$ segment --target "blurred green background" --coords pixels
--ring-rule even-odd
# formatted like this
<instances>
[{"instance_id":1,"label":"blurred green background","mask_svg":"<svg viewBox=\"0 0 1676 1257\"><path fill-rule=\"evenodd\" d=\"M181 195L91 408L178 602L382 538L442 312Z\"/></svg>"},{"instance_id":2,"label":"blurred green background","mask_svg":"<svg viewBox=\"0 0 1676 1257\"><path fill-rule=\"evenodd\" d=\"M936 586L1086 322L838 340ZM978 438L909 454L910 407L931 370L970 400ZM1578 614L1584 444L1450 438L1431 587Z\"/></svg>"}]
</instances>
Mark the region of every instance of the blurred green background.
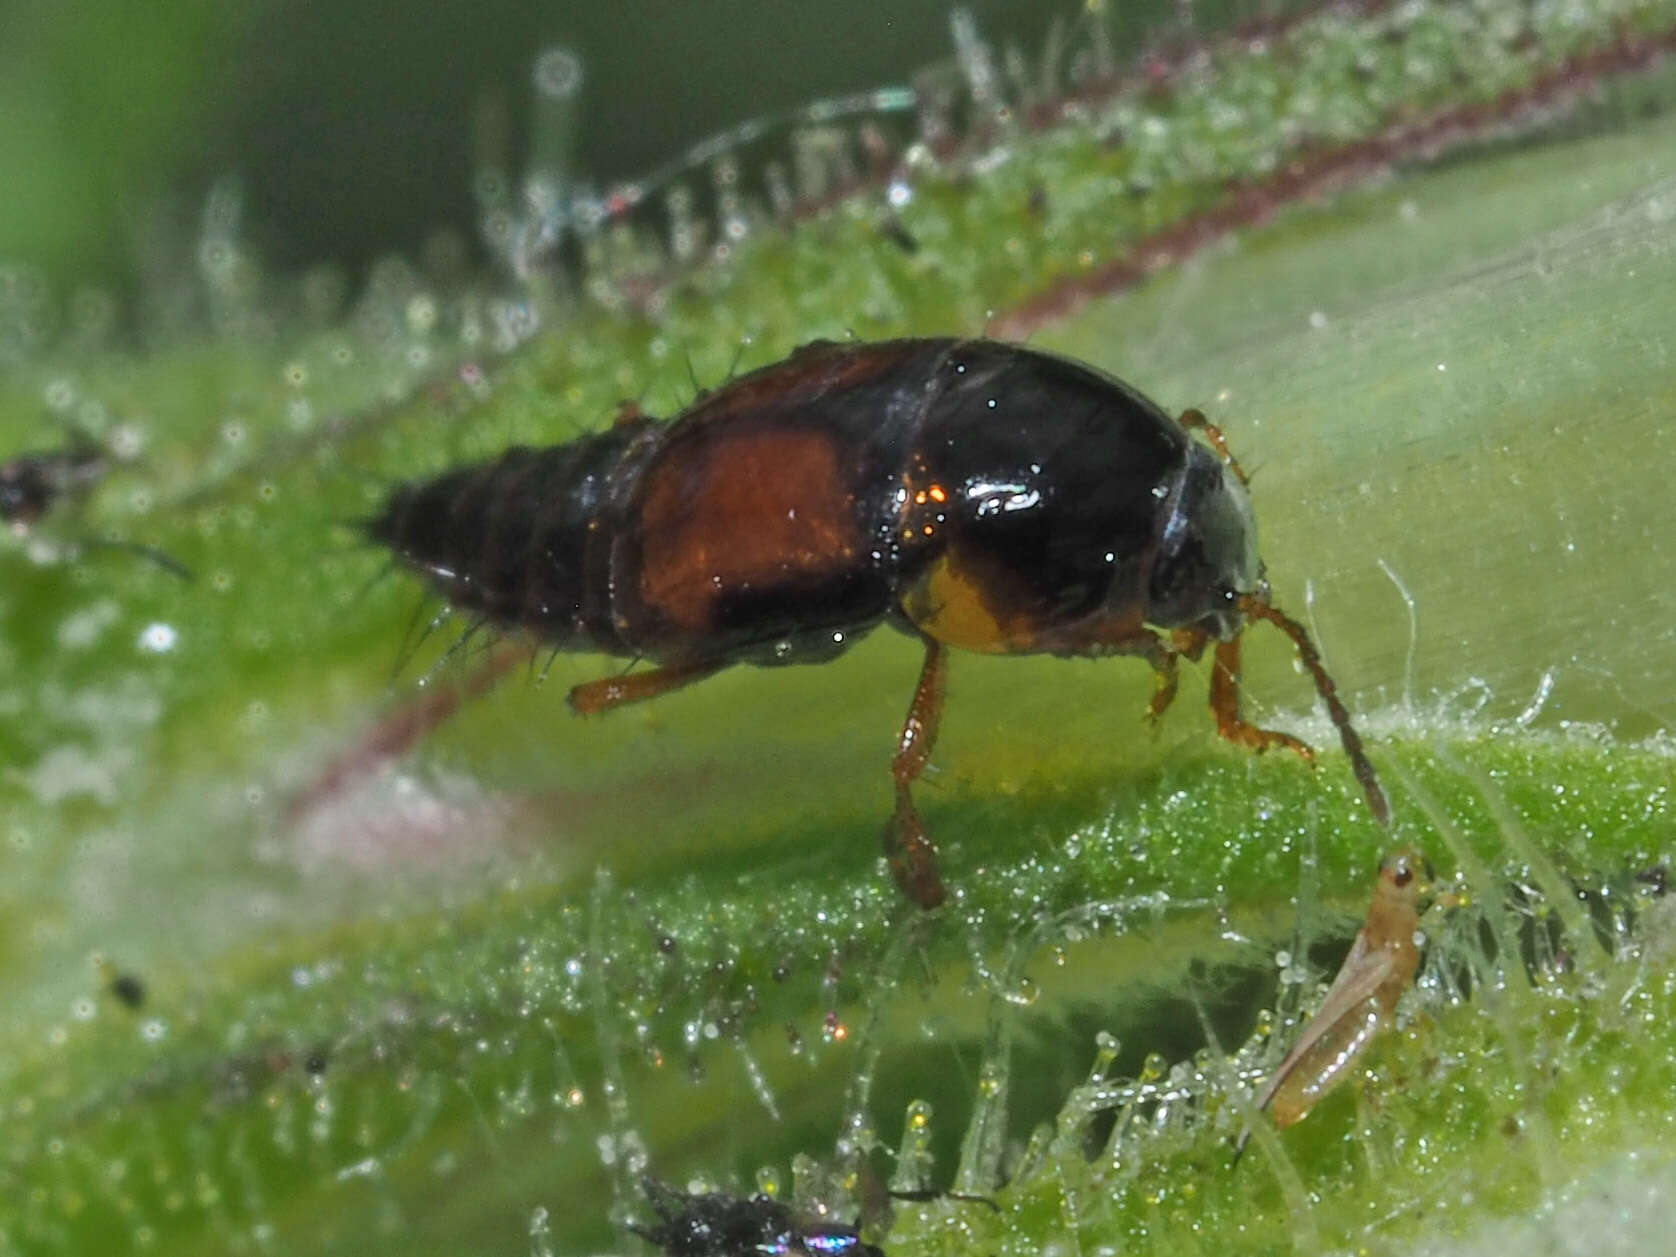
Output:
<instances>
[{"instance_id":1,"label":"blurred green background","mask_svg":"<svg viewBox=\"0 0 1676 1257\"><path fill-rule=\"evenodd\" d=\"M439 226L473 234L474 117L486 96L505 108L507 151L518 158L528 137L529 73L535 54L556 43L577 51L586 63L576 169L602 184L641 175L701 137L748 119L833 95L900 83L930 61L952 56L947 2L906 0L865 8L806 0L718 0L697 5L638 0L610 4L361 0L332 4L277 1L237 5L179 0L140 8L111 2L66 7L47 0L10 0L0 12L0 181L0 259L31 261L68 283L133 281L135 243L155 213L195 216L208 183L231 172L246 183L252 229L265 257L282 267L332 261L358 271L384 252L413 252ZM1035 5L978 0L966 6L989 39L1039 44L1049 17ZM1122 24L1139 42L1174 10L1167 0L1126 5ZM1255 7L1197 5L1198 20L1214 27L1230 11Z\"/></svg>"}]
</instances>

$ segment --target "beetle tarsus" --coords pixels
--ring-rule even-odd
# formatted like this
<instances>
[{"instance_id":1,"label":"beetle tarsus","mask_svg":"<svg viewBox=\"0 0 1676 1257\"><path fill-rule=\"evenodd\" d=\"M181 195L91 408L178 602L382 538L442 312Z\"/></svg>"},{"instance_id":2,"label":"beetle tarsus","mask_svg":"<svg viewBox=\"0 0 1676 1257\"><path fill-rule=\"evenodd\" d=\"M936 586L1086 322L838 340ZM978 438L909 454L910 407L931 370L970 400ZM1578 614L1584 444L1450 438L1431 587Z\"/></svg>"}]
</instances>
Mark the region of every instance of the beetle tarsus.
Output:
<instances>
[{"instance_id":1,"label":"beetle tarsus","mask_svg":"<svg viewBox=\"0 0 1676 1257\"><path fill-rule=\"evenodd\" d=\"M1174 655L1168 655L1168 666L1155 668L1155 689L1147 709L1147 718L1155 735L1161 726L1162 718L1175 699L1178 690L1179 680Z\"/></svg>"},{"instance_id":2,"label":"beetle tarsus","mask_svg":"<svg viewBox=\"0 0 1676 1257\"><path fill-rule=\"evenodd\" d=\"M885 831L884 848L893 878L904 894L921 909L932 910L946 901L947 891L940 873L935 846L928 837L906 786L898 786L895 812Z\"/></svg>"},{"instance_id":3,"label":"beetle tarsus","mask_svg":"<svg viewBox=\"0 0 1676 1257\"><path fill-rule=\"evenodd\" d=\"M1155 688L1147 708L1147 719L1156 735L1163 717L1176 698L1179 686L1179 654L1167 645L1158 634L1150 630L1144 630L1130 643L1122 643L1123 653L1134 653L1144 658L1154 672Z\"/></svg>"}]
</instances>

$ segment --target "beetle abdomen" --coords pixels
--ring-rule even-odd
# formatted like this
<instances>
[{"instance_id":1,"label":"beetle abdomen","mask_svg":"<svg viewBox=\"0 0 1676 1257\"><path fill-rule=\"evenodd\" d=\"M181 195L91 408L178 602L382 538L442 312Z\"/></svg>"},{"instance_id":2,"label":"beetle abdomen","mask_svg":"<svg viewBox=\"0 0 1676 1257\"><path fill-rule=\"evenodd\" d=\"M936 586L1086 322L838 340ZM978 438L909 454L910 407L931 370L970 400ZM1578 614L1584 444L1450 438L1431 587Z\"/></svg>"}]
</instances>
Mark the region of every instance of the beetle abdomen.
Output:
<instances>
[{"instance_id":1,"label":"beetle abdomen","mask_svg":"<svg viewBox=\"0 0 1676 1257\"><path fill-rule=\"evenodd\" d=\"M544 448L513 447L492 461L447 472L431 480L408 483L394 490L381 512L366 525L368 534L428 577L450 604L504 626L524 628L559 646L621 651L611 616L609 557L606 546L593 544L597 533L611 531L603 518L610 510L613 486L624 479L624 467L646 443L649 421L616 426L563 445Z\"/></svg>"}]
</instances>

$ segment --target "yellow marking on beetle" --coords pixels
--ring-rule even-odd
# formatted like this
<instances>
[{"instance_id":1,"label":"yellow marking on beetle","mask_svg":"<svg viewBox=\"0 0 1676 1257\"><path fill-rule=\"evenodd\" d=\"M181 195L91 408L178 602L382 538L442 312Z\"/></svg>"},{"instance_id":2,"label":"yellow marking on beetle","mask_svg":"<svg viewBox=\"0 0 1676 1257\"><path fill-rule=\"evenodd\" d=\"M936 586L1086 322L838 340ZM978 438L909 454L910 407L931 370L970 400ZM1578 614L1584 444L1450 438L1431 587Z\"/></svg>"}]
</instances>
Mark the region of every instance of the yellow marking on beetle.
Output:
<instances>
[{"instance_id":1,"label":"yellow marking on beetle","mask_svg":"<svg viewBox=\"0 0 1676 1257\"><path fill-rule=\"evenodd\" d=\"M916 584L904 591L899 604L916 626L933 639L954 647L979 653L1012 653L1027 646L1017 633L1007 627L986 605L981 587L959 565L957 555L951 553L939 558Z\"/></svg>"}]
</instances>

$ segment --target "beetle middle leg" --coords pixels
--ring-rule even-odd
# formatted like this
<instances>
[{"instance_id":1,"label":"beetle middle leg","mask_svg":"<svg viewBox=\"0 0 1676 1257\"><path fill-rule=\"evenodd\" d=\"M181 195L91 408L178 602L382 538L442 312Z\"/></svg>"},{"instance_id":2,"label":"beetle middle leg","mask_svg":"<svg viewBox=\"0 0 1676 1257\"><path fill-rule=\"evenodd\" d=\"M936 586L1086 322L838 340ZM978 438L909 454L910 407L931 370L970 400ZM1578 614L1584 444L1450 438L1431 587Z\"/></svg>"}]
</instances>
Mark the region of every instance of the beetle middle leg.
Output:
<instances>
[{"instance_id":1,"label":"beetle middle leg","mask_svg":"<svg viewBox=\"0 0 1676 1257\"><path fill-rule=\"evenodd\" d=\"M896 794L895 811L885 833L885 851L893 876L904 893L922 909L936 908L947 896L939 870L934 846L927 835L913 804L910 787L923 773L936 741L945 691L947 650L940 642L927 637L925 658L915 692L902 727L892 765Z\"/></svg>"},{"instance_id":2,"label":"beetle middle leg","mask_svg":"<svg viewBox=\"0 0 1676 1257\"><path fill-rule=\"evenodd\" d=\"M725 665L715 661L696 661L665 666L645 671L605 678L575 686L569 692L567 700L575 714L586 716L599 714L620 706L653 698L706 678Z\"/></svg>"},{"instance_id":3,"label":"beetle middle leg","mask_svg":"<svg viewBox=\"0 0 1676 1257\"><path fill-rule=\"evenodd\" d=\"M1229 640L1217 642L1215 650L1210 689L1210 705L1217 721L1219 734L1225 739L1260 753L1276 746L1291 750L1313 765L1315 752L1309 745L1286 733L1263 729L1244 720L1240 712L1239 689L1241 670L1241 637L1237 635Z\"/></svg>"}]
</instances>

